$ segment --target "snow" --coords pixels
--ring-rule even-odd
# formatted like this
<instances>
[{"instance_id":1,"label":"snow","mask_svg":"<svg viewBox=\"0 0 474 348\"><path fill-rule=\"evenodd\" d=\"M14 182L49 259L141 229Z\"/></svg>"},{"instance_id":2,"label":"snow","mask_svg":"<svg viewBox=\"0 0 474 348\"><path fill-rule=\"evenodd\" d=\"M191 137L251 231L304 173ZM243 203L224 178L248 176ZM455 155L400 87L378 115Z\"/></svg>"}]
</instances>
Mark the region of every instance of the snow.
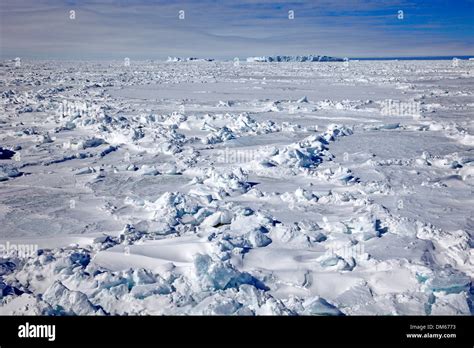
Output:
<instances>
[{"instance_id":1,"label":"snow","mask_svg":"<svg viewBox=\"0 0 474 348\"><path fill-rule=\"evenodd\" d=\"M167 62L131 62L130 68L116 63L25 61L19 69L9 60L0 66L4 79L0 85L0 314L49 315L209 314L214 315L472 315L474 172L472 106L473 62L467 61L454 68L448 61L352 61L347 65L334 58L322 56L254 57L238 64L193 58L169 58Z\"/></svg>"}]
</instances>

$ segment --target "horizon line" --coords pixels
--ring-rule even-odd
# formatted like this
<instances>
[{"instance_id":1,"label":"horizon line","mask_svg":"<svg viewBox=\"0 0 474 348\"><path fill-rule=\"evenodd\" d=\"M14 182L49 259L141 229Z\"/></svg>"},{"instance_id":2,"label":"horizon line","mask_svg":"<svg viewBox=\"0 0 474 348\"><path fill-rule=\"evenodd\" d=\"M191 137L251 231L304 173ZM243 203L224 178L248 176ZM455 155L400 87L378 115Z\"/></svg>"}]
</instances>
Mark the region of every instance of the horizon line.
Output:
<instances>
[{"instance_id":1,"label":"horizon line","mask_svg":"<svg viewBox=\"0 0 474 348\"><path fill-rule=\"evenodd\" d=\"M315 54L299 54L293 55L280 54L276 55L258 55L242 57L224 58L217 58L201 56L167 56L167 58L141 58L139 59L126 57L116 58L89 58L81 59L59 58L60 57L50 58L24 57L19 56L11 57L0 57L0 61L15 61L18 57L22 60L30 61L105 61L122 61L127 58L131 61L137 61L141 62L148 61L161 61L166 62L166 59L171 58L178 58L182 59L193 58L199 60L211 59L212 61L225 62L234 60L235 58L244 59L255 57L266 57L285 56L289 57L306 56L325 56L325 57L342 59L346 58L350 60L392 60L396 59L411 60L422 60L426 59L433 60L437 59L442 60L452 59L456 58L461 59L465 59L474 58L474 55L433 55L428 56L424 55L414 56L362 56L355 57L343 56L335 56ZM331 61L309 61L304 63L327 63ZM283 63L281 62L273 62L276 63Z\"/></svg>"}]
</instances>

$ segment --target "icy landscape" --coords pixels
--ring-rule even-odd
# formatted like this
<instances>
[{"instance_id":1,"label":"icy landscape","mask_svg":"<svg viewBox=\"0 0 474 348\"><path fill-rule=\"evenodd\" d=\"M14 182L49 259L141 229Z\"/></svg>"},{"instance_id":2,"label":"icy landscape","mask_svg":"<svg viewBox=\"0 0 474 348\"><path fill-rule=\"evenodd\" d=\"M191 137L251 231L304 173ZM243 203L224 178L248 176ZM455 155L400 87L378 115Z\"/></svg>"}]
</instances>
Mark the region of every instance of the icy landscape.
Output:
<instances>
[{"instance_id":1,"label":"icy landscape","mask_svg":"<svg viewBox=\"0 0 474 348\"><path fill-rule=\"evenodd\" d=\"M85 315L187 314L246 315L471 315L474 311L472 300L474 212L474 90L473 61L361 61L301 62L302 58L278 63L265 58L226 62L171 58L168 62L148 61L72 62L58 61L2 61L0 65L0 249L0 314Z\"/></svg>"}]
</instances>

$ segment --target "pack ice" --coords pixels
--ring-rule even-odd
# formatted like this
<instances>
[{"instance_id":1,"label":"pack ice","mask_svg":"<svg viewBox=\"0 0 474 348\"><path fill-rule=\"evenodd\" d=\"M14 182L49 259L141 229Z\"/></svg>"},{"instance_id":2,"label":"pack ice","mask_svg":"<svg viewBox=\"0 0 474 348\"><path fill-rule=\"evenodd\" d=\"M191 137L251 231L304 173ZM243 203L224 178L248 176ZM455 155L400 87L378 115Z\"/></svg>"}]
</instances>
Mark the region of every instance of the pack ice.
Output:
<instances>
[{"instance_id":1,"label":"pack ice","mask_svg":"<svg viewBox=\"0 0 474 348\"><path fill-rule=\"evenodd\" d=\"M82 315L187 314L235 315L472 315L474 142L473 109L473 61L462 61L454 67L449 61L380 61L340 62L325 56L279 57L253 57L241 63L172 58L165 62L82 62L24 61L19 67L12 61L1 61L0 172L0 314Z\"/></svg>"}]
</instances>

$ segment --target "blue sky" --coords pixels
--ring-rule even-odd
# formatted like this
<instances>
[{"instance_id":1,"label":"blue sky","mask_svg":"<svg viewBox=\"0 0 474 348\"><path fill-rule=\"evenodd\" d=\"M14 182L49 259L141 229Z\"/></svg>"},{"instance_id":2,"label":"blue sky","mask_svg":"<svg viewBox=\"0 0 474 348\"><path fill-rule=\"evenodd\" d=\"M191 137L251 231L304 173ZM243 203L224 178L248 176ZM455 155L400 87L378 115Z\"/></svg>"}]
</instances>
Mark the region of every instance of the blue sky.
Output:
<instances>
[{"instance_id":1,"label":"blue sky","mask_svg":"<svg viewBox=\"0 0 474 348\"><path fill-rule=\"evenodd\" d=\"M428 0L424 1L398 0L335 0L289 1L219 0L183 1L143 0L137 1L115 0L61 0L0 0L0 58L76 59L162 59L168 56L188 56L226 58L281 54L315 54L352 57L474 55L474 0ZM184 10L185 18L181 20L177 17L180 10ZM70 10L75 10L76 19L70 19ZM294 19L288 19L289 10L294 11ZM403 19L398 19L398 11L403 11Z\"/></svg>"}]
</instances>

